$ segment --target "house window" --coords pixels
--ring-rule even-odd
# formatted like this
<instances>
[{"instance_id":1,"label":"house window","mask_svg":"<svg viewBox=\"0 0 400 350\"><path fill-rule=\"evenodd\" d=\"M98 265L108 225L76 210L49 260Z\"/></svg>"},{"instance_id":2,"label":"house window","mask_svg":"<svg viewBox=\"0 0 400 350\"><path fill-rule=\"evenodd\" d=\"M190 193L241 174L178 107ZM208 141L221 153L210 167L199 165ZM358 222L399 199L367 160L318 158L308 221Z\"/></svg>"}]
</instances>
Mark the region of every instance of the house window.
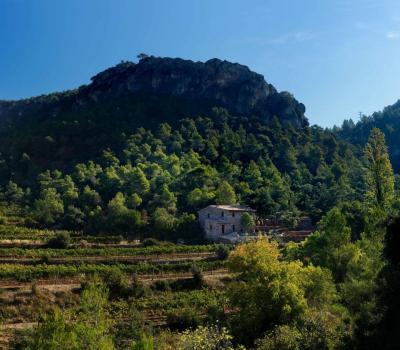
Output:
<instances>
[{"instance_id":1,"label":"house window","mask_svg":"<svg viewBox=\"0 0 400 350\"><path fill-rule=\"evenodd\" d=\"M208 212L207 217L210 218L210 213L209 214Z\"/></svg>"},{"instance_id":2,"label":"house window","mask_svg":"<svg viewBox=\"0 0 400 350\"><path fill-rule=\"evenodd\" d=\"M232 217L235 217L235 212L232 212Z\"/></svg>"},{"instance_id":3,"label":"house window","mask_svg":"<svg viewBox=\"0 0 400 350\"><path fill-rule=\"evenodd\" d=\"M221 217L224 217L224 212L221 212Z\"/></svg>"},{"instance_id":4,"label":"house window","mask_svg":"<svg viewBox=\"0 0 400 350\"><path fill-rule=\"evenodd\" d=\"M225 225L221 225L221 231L223 235L225 232Z\"/></svg>"},{"instance_id":5,"label":"house window","mask_svg":"<svg viewBox=\"0 0 400 350\"><path fill-rule=\"evenodd\" d=\"M232 229L234 233L235 231L235 225L232 225Z\"/></svg>"}]
</instances>

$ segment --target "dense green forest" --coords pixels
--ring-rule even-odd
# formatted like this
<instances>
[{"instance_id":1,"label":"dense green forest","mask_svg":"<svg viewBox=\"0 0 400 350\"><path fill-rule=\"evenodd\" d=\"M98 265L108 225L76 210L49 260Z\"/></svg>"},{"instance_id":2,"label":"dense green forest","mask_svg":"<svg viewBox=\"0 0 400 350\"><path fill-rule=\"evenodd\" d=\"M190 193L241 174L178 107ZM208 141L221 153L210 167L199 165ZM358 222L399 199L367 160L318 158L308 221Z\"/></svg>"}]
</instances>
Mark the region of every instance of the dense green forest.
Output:
<instances>
[{"instance_id":1,"label":"dense green forest","mask_svg":"<svg viewBox=\"0 0 400 350\"><path fill-rule=\"evenodd\" d=\"M293 223L299 215L311 215L315 221L334 206L344 202L361 200L366 187L361 175L363 165L360 159L360 149L342 141L332 133L317 127L306 127L302 129L281 126L277 117L270 124L257 117L233 117L225 109L215 108L211 118L203 117L183 119L175 129L166 123L161 123L155 131L139 128L134 134L123 136L123 147L119 150L105 149L97 160L76 164L70 172L55 169L41 172L32 180L26 172L30 185L26 187L12 179L5 183L3 190L3 200L18 207L27 224L43 227L54 227L92 232L109 232L125 234L156 234L165 239L173 239L190 234L194 229L195 213L204 206L214 203L243 203L255 208L262 215L279 215Z\"/></svg>"},{"instance_id":2,"label":"dense green forest","mask_svg":"<svg viewBox=\"0 0 400 350\"><path fill-rule=\"evenodd\" d=\"M369 116L363 115L356 123L351 119L345 120L340 128L334 128L334 131L337 132L340 137L349 141L355 144L362 145L366 143L370 133L373 128L379 128L384 133L389 149L390 158L396 173L400 172L400 151L398 143L398 137L400 130L400 100L392 105L385 107L382 111L376 112Z\"/></svg>"}]
</instances>

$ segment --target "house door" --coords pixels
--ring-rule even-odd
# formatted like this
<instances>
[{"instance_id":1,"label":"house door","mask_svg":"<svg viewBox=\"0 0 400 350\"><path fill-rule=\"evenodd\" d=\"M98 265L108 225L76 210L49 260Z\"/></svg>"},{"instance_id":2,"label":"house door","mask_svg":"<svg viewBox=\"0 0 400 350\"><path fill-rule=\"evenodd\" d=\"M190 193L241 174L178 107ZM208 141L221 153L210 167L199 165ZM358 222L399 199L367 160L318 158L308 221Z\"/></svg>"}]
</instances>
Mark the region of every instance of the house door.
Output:
<instances>
[{"instance_id":1,"label":"house door","mask_svg":"<svg viewBox=\"0 0 400 350\"><path fill-rule=\"evenodd\" d=\"M225 225L221 225L221 231L223 235L225 232Z\"/></svg>"}]
</instances>

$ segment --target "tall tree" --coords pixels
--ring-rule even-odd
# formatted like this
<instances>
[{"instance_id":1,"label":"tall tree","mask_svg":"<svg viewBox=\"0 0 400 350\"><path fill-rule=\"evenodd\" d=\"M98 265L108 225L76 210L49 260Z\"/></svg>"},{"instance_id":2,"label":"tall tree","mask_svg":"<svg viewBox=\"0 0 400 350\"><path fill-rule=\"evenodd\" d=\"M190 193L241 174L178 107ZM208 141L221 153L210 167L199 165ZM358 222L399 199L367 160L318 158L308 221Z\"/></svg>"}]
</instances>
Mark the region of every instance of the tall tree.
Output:
<instances>
[{"instance_id":1,"label":"tall tree","mask_svg":"<svg viewBox=\"0 0 400 350\"><path fill-rule=\"evenodd\" d=\"M379 205L385 205L394 197L394 175L391 163L390 162L384 135L378 128L373 128L371 132L368 142L365 147L364 154L366 166L365 173L365 179L367 187L367 197Z\"/></svg>"}]
</instances>

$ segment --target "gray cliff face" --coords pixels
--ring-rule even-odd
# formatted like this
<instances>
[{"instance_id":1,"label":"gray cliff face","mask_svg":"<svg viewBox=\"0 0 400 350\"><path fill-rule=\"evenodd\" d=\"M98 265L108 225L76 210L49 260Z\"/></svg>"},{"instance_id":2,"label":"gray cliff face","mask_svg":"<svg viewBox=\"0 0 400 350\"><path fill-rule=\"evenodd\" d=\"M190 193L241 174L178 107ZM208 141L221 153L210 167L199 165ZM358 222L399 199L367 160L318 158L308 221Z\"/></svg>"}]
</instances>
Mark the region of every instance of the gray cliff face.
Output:
<instances>
[{"instance_id":1,"label":"gray cliff face","mask_svg":"<svg viewBox=\"0 0 400 350\"><path fill-rule=\"evenodd\" d=\"M228 109L231 113L241 115L256 115L268 119L276 115L284 124L289 123L296 127L302 127L308 125L305 115L305 106L297 101L293 96L286 92L278 93L274 87L266 82L263 76L251 71L248 67L235 63L214 59L204 62L194 62L189 60L166 58L146 57L137 64L128 62L122 63L99 74L92 78L92 83L89 88L91 96L97 99L102 95L114 92L147 93L155 95L171 95L210 100L215 101L215 105Z\"/></svg>"},{"instance_id":2,"label":"gray cliff face","mask_svg":"<svg viewBox=\"0 0 400 350\"><path fill-rule=\"evenodd\" d=\"M291 124L298 129L309 124L305 116L305 107L290 94L286 92L278 93L274 87L266 82L263 76L252 71L246 66L217 59L212 59L203 63L180 59L151 57L144 57L137 64L130 62L125 62L101 72L92 78L92 83L77 90L63 94L54 94L49 98L45 96L25 100L8 102L0 102L0 121L6 117L19 118L25 115L36 112L45 105L53 111L59 110L58 105L62 100L63 109L68 104L71 110L75 110L88 103L110 101L117 97L125 97L142 95L156 96L174 96L195 101L200 105L203 100L210 105L227 108L233 115L256 115L268 121L275 116L280 120L283 125ZM181 115L176 118L187 117Z\"/></svg>"}]
</instances>

